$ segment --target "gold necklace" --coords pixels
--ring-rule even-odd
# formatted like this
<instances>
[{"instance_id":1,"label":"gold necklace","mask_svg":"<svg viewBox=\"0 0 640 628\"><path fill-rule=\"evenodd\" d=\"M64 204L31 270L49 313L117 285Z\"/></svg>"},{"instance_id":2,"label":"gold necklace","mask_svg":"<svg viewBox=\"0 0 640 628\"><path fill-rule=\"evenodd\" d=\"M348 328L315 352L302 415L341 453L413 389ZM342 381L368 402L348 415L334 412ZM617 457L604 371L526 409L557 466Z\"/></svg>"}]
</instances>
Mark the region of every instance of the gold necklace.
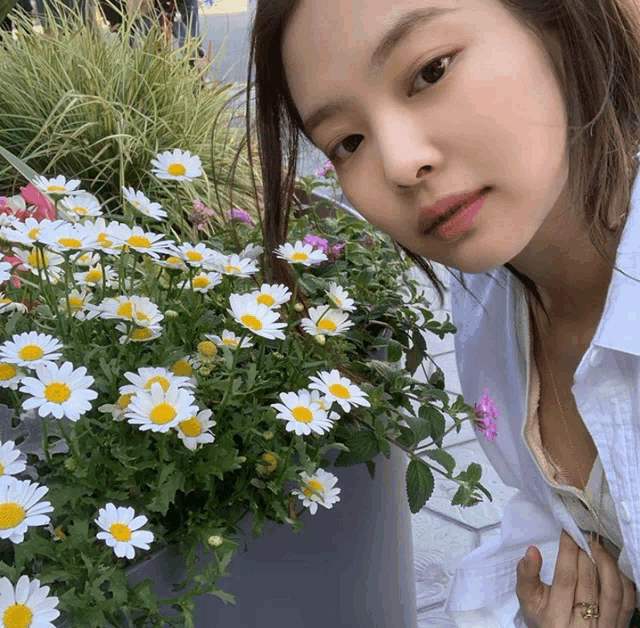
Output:
<instances>
[{"instance_id":1,"label":"gold necklace","mask_svg":"<svg viewBox=\"0 0 640 628\"><path fill-rule=\"evenodd\" d=\"M584 619L597 618L599 617L597 578L597 564L593 560L592 580L593 586L592 588L594 601L590 604L582 602L574 604L573 608L582 607L586 608L581 614ZM575 460L578 461L579 459L575 452L570 432L562 408L551 369L545 346L540 328L537 324L537 316L531 307L531 311L534 313L535 321L538 331L538 335L543 351L556 397L567 435ZM587 484L585 481L580 466L579 468L580 475L584 488L583 492L591 513L596 522L596 527L600 532L604 530L598 515L602 508L604 476L604 470L602 470L600 490L600 510L596 511L589 500L586 492ZM592 546L593 547L594 534L592 530L590 535ZM596 535L599 541L601 539L601 535L598 531Z\"/></svg>"}]
</instances>

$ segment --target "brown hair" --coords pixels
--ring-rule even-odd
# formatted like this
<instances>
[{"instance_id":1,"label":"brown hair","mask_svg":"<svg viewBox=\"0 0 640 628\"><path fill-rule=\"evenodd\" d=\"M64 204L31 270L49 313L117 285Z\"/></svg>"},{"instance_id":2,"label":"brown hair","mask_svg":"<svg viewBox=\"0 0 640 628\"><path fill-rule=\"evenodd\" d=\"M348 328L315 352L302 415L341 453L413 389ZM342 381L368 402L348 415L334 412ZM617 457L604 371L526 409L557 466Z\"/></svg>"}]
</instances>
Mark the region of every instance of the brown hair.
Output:
<instances>
[{"instance_id":1,"label":"brown hair","mask_svg":"<svg viewBox=\"0 0 640 628\"><path fill-rule=\"evenodd\" d=\"M569 207L580 208L591 241L601 257L613 265L614 260L605 252L606 242L624 229L631 199L631 192L639 165L638 152L640 145L640 12L634 0L499 0L520 24L544 45L553 61L554 70L563 87L569 127ZM251 45L248 71L246 112L247 138L251 148L250 92L252 64L256 69L256 126L264 189L264 214L261 224L272 279L291 284L290 269L271 252L286 240L289 215L294 194L299 134L305 135L302 120L294 104L286 81L281 53L282 36L300 0L258 0L251 31ZM443 305L445 287L435 273L429 261L397 243L410 259L428 275ZM549 319L535 283L508 263L503 266L521 281L526 291L535 298ZM560 41L564 74L545 42L545 35L554 32ZM456 279L468 291L462 273Z\"/></svg>"}]
</instances>

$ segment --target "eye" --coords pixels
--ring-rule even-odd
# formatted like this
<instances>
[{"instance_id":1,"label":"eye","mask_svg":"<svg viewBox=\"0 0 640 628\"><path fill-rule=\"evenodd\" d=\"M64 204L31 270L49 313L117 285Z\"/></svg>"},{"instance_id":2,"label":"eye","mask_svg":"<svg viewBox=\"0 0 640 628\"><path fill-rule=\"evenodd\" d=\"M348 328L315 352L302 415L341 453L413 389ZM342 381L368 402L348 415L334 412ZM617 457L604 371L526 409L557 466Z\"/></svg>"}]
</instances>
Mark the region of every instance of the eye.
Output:
<instances>
[{"instance_id":1,"label":"eye","mask_svg":"<svg viewBox=\"0 0 640 628\"><path fill-rule=\"evenodd\" d=\"M417 79L424 76L426 81L432 84L437 83L447 71L443 69L443 65L448 69L450 63L459 51L454 53L444 55L433 60L424 65L413 78L411 85L413 86ZM348 157L341 157L337 154L339 149L344 143L347 148L347 143L354 147L353 149L354 153L360 142L354 143L351 138L364 137L361 135L355 134L346 137L335 144L327 151L329 160L334 164L345 162ZM422 91L422 89L413 90L407 95L410 97L417 92Z\"/></svg>"}]
</instances>

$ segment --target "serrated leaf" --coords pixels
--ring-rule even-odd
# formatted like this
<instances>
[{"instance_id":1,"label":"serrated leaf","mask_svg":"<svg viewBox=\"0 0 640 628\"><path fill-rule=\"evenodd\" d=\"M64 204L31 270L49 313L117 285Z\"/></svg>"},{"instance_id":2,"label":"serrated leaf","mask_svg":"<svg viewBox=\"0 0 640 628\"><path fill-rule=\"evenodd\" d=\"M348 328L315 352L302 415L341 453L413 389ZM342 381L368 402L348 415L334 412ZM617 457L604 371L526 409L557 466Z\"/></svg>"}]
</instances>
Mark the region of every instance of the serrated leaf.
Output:
<instances>
[{"instance_id":1,"label":"serrated leaf","mask_svg":"<svg viewBox=\"0 0 640 628\"><path fill-rule=\"evenodd\" d=\"M427 501L431 496L433 492L435 483L432 471L425 462L418 459L412 459L409 463L405 477L407 494L411 513L416 514L422 509Z\"/></svg>"},{"instance_id":2,"label":"serrated leaf","mask_svg":"<svg viewBox=\"0 0 640 628\"><path fill-rule=\"evenodd\" d=\"M378 440L374 432L368 430L352 431L345 430L342 440L350 450L349 452L341 452L334 463L335 467L349 466L362 463L375 457L380 451Z\"/></svg>"},{"instance_id":3,"label":"serrated leaf","mask_svg":"<svg viewBox=\"0 0 640 628\"><path fill-rule=\"evenodd\" d=\"M444 450L440 449L432 449L430 450L426 450L420 454L425 455L435 461L439 463L451 474L455 468L456 463L454 458L449 453Z\"/></svg>"},{"instance_id":4,"label":"serrated leaf","mask_svg":"<svg viewBox=\"0 0 640 628\"><path fill-rule=\"evenodd\" d=\"M414 375L424 359L424 354L421 348L415 343L411 348L406 354L406 360L405 367L410 374Z\"/></svg>"},{"instance_id":5,"label":"serrated leaf","mask_svg":"<svg viewBox=\"0 0 640 628\"><path fill-rule=\"evenodd\" d=\"M467 478L469 482L477 483L481 479L482 473L482 467L477 463L470 463L467 469Z\"/></svg>"}]
</instances>

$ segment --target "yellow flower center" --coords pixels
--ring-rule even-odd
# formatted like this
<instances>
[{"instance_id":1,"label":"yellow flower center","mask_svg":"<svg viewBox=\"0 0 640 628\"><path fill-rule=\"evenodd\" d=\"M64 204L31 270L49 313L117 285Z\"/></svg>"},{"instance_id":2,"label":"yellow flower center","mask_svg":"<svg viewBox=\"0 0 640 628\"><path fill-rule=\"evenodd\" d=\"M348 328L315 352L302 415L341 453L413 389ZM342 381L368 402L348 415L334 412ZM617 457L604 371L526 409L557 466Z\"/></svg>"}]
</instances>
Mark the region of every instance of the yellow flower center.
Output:
<instances>
[{"instance_id":1,"label":"yellow flower center","mask_svg":"<svg viewBox=\"0 0 640 628\"><path fill-rule=\"evenodd\" d=\"M205 276L198 276L193 279L193 286L196 288L206 288L210 283L209 279Z\"/></svg>"},{"instance_id":2,"label":"yellow flower center","mask_svg":"<svg viewBox=\"0 0 640 628\"><path fill-rule=\"evenodd\" d=\"M0 464L0 475L4 474L5 467L4 466L1 462Z\"/></svg>"},{"instance_id":3,"label":"yellow flower center","mask_svg":"<svg viewBox=\"0 0 640 628\"><path fill-rule=\"evenodd\" d=\"M272 471L276 468L277 464L277 459L275 455L270 453L266 453L262 455L262 459L267 463L267 469L268 471Z\"/></svg>"},{"instance_id":4,"label":"yellow flower center","mask_svg":"<svg viewBox=\"0 0 640 628\"><path fill-rule=\"evenodd\" d=\"M107 234L105 233L100 233L97 238L97 239L101 246L105 248L109 247L113 244L112 240L109 239Z\"/></svg>"},{"instance_id":5,"label":"yellow flower center","mask_svg":"<svg viewBox=\"0 0 640 628\"><path fill-rule=\"evenodd\" d=\"M90 282L99 282L102 278L102 272L100 268L91 268L87 273L85 277L85 281Z\"/></svg>"},{"instance_id":6,"label":"yellow flower center","mask_svg":"<svg viewBox=\"0 0 640 628\"><path fill-rule=\"evenodd\" d=\"M132 318L132 304L130 301L126 301L119 306L116 312L117 315L123 317L130 319Z\"/></svg>"},{"instance_id":7,"label":"yellow flower center","mask_svg":"<svg viewBox=\"0 0 640 628\"><path fill-rule=\"evenodd\" d=\"M203 257L202 253L195 251L186 251L186 256L189 261L202 261Z\"/></svg>"},{"instance_id":8,"label":"yellow flower center","mask_svg":"<svg viewBox=\"0 0 640 628\"><path fill-rule=\"evenodd\" d=\"M43 357L44 351L40 346L36 345L26 345L21 348L18 354L21 359L29 361L33 360L37 360Z\"/></svg>"},{"instance_id":9,"label":"yellow flower center","mask_svg":"<svg viewBox=\"0 0 640 628\"><path fill-rule=\"evenodd\" d=\"M328 319L322 319L317 325L318 330L336 331L337 327L333 320Z\"/></svg>"},{"instance_id":10,"label":"yellow flower center","mask_svg":"<svg viewBox=\"0 0 640 628\"><path fill-rule=\"evenodd\" d=\"M88 213L87 209L83 206L74 206L72 209L76 214L81 215L87 215Z\"/></svg>"},{"instance_id":11,"label":"yellow flower center","mask_svg":"<svg viewBox=\"0 0 640 628\"><path fill-rule=\"evenodd\" d=\"M254 331L261 330L263 326L261 321L255 316L246 314L241 317L241 322L250 329Z\"/></svg>"},{"instance_id":12,"label":"yellow flower center","mask_svg":"<svg viewBox=\"0 0 640 628\"><path fill-rule=\"evenodd\" d=\"M68 400L71 395L71 389L65 383L57 382L53 382L45 386L44 395L47 401L55 403L62 403Z\"/></svg>"},{"instance_id":13,"label":"yellow flower center","mask_svg":"<svg viewBox=\"0 0 640 628\"><path fill-rule=\"evenodd\" d=\"M300 261L307 260L309 256L306 253L302 252L297 252L292 254L291 259L295 261Z\"/></svg>"},{"instance_id":14,"label":"yellow flower center","mask_svg":"<svg viewBox=\"0 0 640 628\"><path fill-rule=\"evenodd\" d=\"M47 188L47 193L60 194L62 194L66 193L66 188L62 186L56 185L49 185Z\"/></svg>"},{"instance_id":15,"label":"yellow flower center","mask_svg":"<svg viewBox=\"0 0 640 628\"><path fill-rule=\"evenodd\" d=\"M349 392L348 388L341 384L337 383L329 386L329 390L331 394L337 397L344 399L349 399L351 396Z\"/></svg>"},{"instance_id":16,"label":"yellow flower center","mask_svg":"<svg viewBox=\"0 0 640 628\"><path fill-rule=\"evenodd\" d=\"M33 249L31 253L28 255L27 262L30 266L37 268L41 268L48 267L49 263L49 256L45 251L40 252L36 249ZM44 266L43 263L43 254L44 256Z\"/></svg>"},{"instance_id":17,"label":"yellow flower center","mask_svg":"<svg viewBox=\"0 0 640 628\"><path fill-rule=\"evenodd\" d=\"M60 238L58 241L60 245L69 248L81 248L83 244L82 241L76 238Z\"/></svg>"},{"instance_id":18,"label":"yellow flower center","mask_svg":"<svg viewBox=\"0 0 640 628\"><path fill-rule=\"evenodd\" d=\"M19 604L14 604L7 607L2 617L3 625L12 628L29 628L32 624L32 620L33 614L30 608L25 605Z\"/></svg>"},{"instance_id":19,"label":"yellow flower center","mask_svg":"<svg viewBox=\"0 0 640 628\"><path fill-rule=\"evenodd\" d=\"M81 309L83 305L83 299L77 296L70 296L69 299L69 303L71 307L72 310L76 311Z\"/></svg>"},{"instance_id":20,"label":"yellow flower center","mask_svg":"<svg viewBox=\"0 0 640 628\"><path fill-rule=\"evenodd\" d=\"M143 340L150 339L153 335L151 330L147 328L135 328L131 334L131 338L135 340Z\"/></svg>"},{"instance_id":21,"label":"yellow flower center","mask_svg":"<svg viewBox=\"0 0 640 628\"><path fill-rule=\"evenodd\" d=\"M165 424L173 420L177 414L173 406L167 403L161 403L154 407L150 414L151 420L156 424Z\"/></svg>"},{"instance_id":22,"label":"yellow flower center","mask_svg":"<svg viewBox=\"0 0 640 628\"><path fill-rule=\"evenodd\" d=\"M310 488L304 488L303 492L307 498L311 498L313 494L313 490L322 494L323 492L323 486L319 481L315 480L310 480L308 484Z\"/></svg>"},{"instance_id":23,"label":"yellow flower center","mask_svg":"<svg viewBox=\"0 0 640 628\"><path fill-rule=\"evenodd\" d=\"M134 247L147 248L151 247L151 243L150 239L144 236L134 235L126 240L127 244Z\"/></svg>"},{"instance_id":24,"label":"yellow flower center","mask_svg":"<svg viewBox=\"0 0 640 628\"><path fill-rule=\"evenodd\" d=\"M227 345L235 347L238 345L238 340L234 338L224 338L223 341L224 344Z\"/></svg>"},{"instance_id":25,"label":"yellow flower center","mask_svg":"<svg viewBox=\"0 0 640 628\"><path fill-rule=\"evenodd\" d=\"M338 298L338 297L334 295L333 298L334 303L339 307L341 308L342 306L342 300Z\"/></svg>"},{"instance_id":26,"label":"yellow flower center","mask_svg":"<svg viewBox=\"0 0 640 628\"><path fill-rule=\"evenodd\" d=\"M145 389L150 390L154 382L155 383L159 383L165 392L169 389L170 384L169 379L161 375L157 375L150 378L145 385Z\"/></svg>"},{"instance_id":27,"label":"yellow flower center","mask_svg":"<svg viewBox=\"0 0 640 628\"><path fill-rule=\"evenodd\" d=\"M41 228L39 227L34 227L28 231L27 234L30 239L35 240L39 233Z\"/></svg>"},{"instance_id":28,"label":"yellow flower center","mask_svg":"<svg viewBox=\"0 0 640 628\"><path fill-rule=\"evenodd\" d=\"M200 353L206 356L215 356L217 353L217 347L213 342L209 341L203 341L198 344L197 348Z\"/></svg>"},{"instance_id":29,"label":"yellow flower center","mask_svg":"<svg viewBox=\"0 0 640 628\"><path fill-rule=\"evenodd\" d=\"M11 299L7 298L0 298L0 304L5 304L12 303Z\"/></svg>"},{"instance_id":30,"label":"yellow flower center","mask_svg":"<svg viewBox=\"0 0 640 628\"><path fill-rule=\"evenodd\" d=\"M110 526L110 531L113 537L118 541L127 541L131 540L131 532L130 528L125 524L119 523L115 523Z\"/></svg>"},{"instance_id":31,"label":"yellow flower center","mask_svg":"<svg viewBox=\"0 0 640 628\"><path fill-rule=\"evenodd\" d=\"M0 504L0 529L9 529L18 526L24 519L26 515L25 509L18 503L12 501L8 501Z\"/></svg>"},{"instance_id":32,"label":"yellow flower center","mask_svg":"<svg viewBox=\"0 0 640 628\"><path fill-rule=\"evenodd\" d=\"M185 166L181 163L174 162L169 165L167 169L168 173L173 176L184 176L187 171Z\"/></svg>"},{"instance_id":33,"label":"yellow flower center","mask_svg":"<svg viewBox=\"0 0 640 628\"><path fill-rule=\"evenodd\" d=\"M242 272L240 268L236 266L230 265L226 265L225 268L225 272L230 273L240 273Z\"/></svg>"},{"instance_id":34,"label":"yellow flower center","mask_svg":"<svg viewBox=\"0 0 640 628\"><path fill-rule=\"evenodd\" d=\"M179 424L180 428L186 436L191 437L196 437L202 433L202 428L200 423L194 415L190 419L182 421Z\"/></svg>"},{"instance_id":35,"label":"yellow flower center","mask_svg":"<svg viewBox=\"0 0 640 628\"><path fill-rule=\"evenodd\" d=\"M121 408L123 409L127 407L130 402L133 395L133 393L127 393L129 394L120 395L117 401L117 405Z\"/></svg>"},{"instance_id":36,"label":"yellow flower center","mask_svg":"<svg viewBox=\"0 0 640 628\"><path fill-rule=\"evenodd\" d=\"M174 363L174 364L171 368L172 373L179 376L191 376L193 372L193 369L191 365L187 360L181 359Z\"/></svg>"},{"instance_id":37,"label":"yellow flower center","mask_svg":"<svg viewBox=\"0 0 640 628\"><path fill-rule=\"evenodd\" d=\"M174 256L169 256L166 261L167 263L174 264L178 265L182 263L182 259L178 257Z\"/></svg>"},{"instance_id":38,"label":"yellow flower center","mask_svg":"<svg viewBox=\"0 0 640 628\"><path fill-rule=\"evenodd\" d=\"M143 321L149 321L150 319L149 315L144 312L136 310L134 317L136 321L142 320Z\"/></svg>"},{"instance_id":39,"label":"yellow flower center","mask_svg":"<svg viewBox=\"0 0 640 628\"><path fill-rule=\"evenodd\" d=\"M17 369L14 365L6 363L0 363L0 380L5 381L9 380L14 377L17 373Z\"/></svg>"},{"instance_id":40,"label":"yellow flower center","mask_svg":"<svg viewBox=\"0 0 640 628\"><path fill-rule=\"evenodd\" d=\"M311 422L313 418L313 413L305 406L297 406L292 410L292 414L295 419L300 422L307 423Z\"/></svg>"},{"instance_id":41,"label":"yellow flower center","mask_svg":"<svg viewBox=\"0 0 640 628\"><path fill-rule=\"evenodd\" d=\"M269 307L273 306L275 302L275 299L269 294L262 293L258 298L257 301L259 304L263 304Z\"/></svg>"}]
</instances>

